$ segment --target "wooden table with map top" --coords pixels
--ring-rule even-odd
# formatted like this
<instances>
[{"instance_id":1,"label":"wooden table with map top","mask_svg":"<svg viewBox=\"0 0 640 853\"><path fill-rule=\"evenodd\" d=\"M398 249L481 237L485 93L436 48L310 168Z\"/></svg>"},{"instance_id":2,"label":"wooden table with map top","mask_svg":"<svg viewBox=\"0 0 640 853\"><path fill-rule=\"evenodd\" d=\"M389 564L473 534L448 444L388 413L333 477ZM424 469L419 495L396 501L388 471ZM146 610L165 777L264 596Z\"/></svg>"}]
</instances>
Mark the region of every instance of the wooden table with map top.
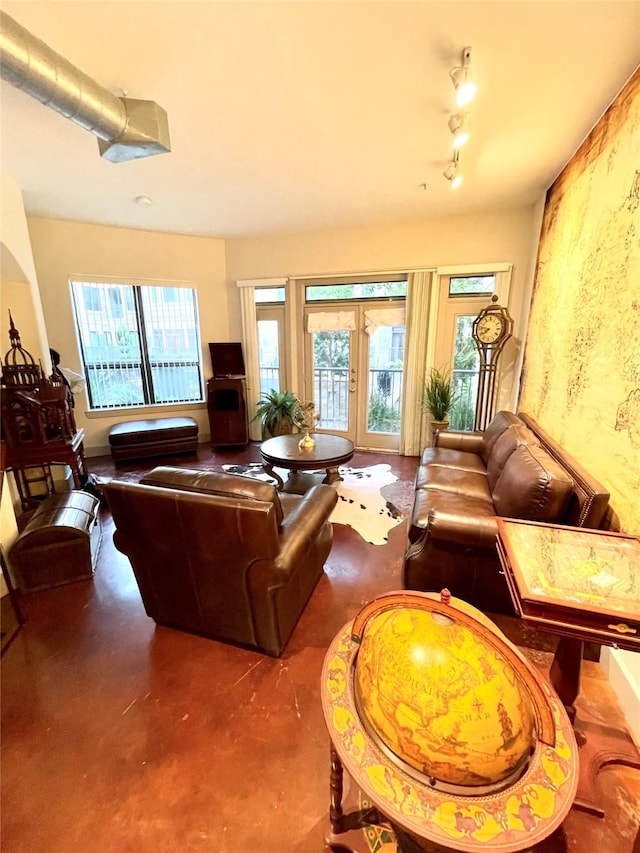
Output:
<instances>
[{"instance_id":1,"label":"wooden table with map top","mask_svg":"<svg viewBox=\"0 0 640 853\"><path fill-rule=\"evenodd\" d=\"M550 680L573 722L581 749L581 762L589 761L591 771L579 789L576 803L602 816L594 786L598 770L604 763L620 763L640 768L640 753L627 732L612 730L596 753L595 742L588 748L590 726L587 722L576 719L575 700L579 694L584 641L589 641L627 650L640 651L640 537L627 534L503 518L498 518L497 548L516 611L524 622L560 636L550 671Z\"/></svg>"}]
</instances>

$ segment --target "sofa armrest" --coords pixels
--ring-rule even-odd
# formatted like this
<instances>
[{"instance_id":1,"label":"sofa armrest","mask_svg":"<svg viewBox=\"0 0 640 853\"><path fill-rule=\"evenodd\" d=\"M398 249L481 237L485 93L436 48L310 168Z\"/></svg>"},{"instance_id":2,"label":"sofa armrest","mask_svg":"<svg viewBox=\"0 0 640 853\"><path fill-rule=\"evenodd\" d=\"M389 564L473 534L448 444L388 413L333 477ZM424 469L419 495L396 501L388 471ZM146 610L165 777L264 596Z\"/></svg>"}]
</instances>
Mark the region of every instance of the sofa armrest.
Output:
<instances>
[{"instance_id":1,"label":"sofa armrest","mask_svg":"<svg viewBox=\"0 0 640 853\"><path fill-rule=\"evenodd\" d=\"M444 448L480 454L483 448L483 432L468 432L449 430L439 430L436 435L434 446Z\"/></svg>"},{"instance_id":2,"label":"sofa armrest","mask_svg":"<svg viewBox=\"0 0 640 853\"><path fill-rule=\"evenodd\" d=\"M288 569L291 564L303 557L310 544L317 536L323 526L328 520L338 500L338 495L335 489L328 485L320 484L307 491L299 503L285 518L281 526L280 543L281 541L280 553L276 561L279 567Z\"/></svg>"},{"instance_id":3,"label":"sofa armrest","mask_svg":"<svg viewBox=\"0 0 640 853\"><path fill-rule=\"evenodd\" d=\"M489 550L496 548L497 524L495 515L486 515L462 514L437 508L430 513L425 531L424 538L430 537L466 546L472 546Z\"/></svg>"}]
</instances>

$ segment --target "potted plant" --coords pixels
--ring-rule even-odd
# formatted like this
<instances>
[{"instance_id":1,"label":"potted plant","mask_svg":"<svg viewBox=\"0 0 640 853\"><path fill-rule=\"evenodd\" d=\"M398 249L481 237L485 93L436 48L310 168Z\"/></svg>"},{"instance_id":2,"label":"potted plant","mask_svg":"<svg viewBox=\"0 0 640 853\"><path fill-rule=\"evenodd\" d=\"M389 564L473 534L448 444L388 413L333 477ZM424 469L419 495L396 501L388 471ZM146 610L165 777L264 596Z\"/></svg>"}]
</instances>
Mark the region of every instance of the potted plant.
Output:
<instances>
[{"instance_id":1,"label":"potted plant","mask_svg":"<svg viewBox=\"0 0 640 853\"><path fill-rule=\"evenodd\" d=\"M292 411L297 399L296 395L288 391L278 391L272 388L269 393L264 394L259 401L254 420L258 419L262 422L263 435L272 436L291 433L293 428Z\"/></svg>"},{"instance_id":2,"label":"potted plant","mask_svg":"<svg viewBox=\"0 0 640 853\"><path fill-rule=\"evenodd\" d=\"M449 423L448 416L455 399L455 394L452 383L451 373L446 370L440 370L432 367L425 382L423 398L423 410L429 413L432 418L432 430L447 429Z\"/></svg>"}]
</instances>

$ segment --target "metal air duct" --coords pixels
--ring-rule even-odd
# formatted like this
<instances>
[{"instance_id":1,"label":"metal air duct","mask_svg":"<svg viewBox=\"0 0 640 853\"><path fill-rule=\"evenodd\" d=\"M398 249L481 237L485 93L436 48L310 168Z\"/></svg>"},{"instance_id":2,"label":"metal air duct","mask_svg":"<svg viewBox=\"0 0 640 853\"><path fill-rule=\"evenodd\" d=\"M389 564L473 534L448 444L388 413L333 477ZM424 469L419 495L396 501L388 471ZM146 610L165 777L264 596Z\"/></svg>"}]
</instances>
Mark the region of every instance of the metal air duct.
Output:
<instances>
[{"instance_id":1,"label":"metal air duct","mask_svg":"<svg viewBox=\"0 0 640 853\"><path fill-rule=\"evenodd\" d=\"M29 32L4 12L0 11L0 77L81 126L97 136L101 156L112 162L122 162L171 151L166 111L155 102L117 97L70 63Z\"/></svg>"}]
</instances>

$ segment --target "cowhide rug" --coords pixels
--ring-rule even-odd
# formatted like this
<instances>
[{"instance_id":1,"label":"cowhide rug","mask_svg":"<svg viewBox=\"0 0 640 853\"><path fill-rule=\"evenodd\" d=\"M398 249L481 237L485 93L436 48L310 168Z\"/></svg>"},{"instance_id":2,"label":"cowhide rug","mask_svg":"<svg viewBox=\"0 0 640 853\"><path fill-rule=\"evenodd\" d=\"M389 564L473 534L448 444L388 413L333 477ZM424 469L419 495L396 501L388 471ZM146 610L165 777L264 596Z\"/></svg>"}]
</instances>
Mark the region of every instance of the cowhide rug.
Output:
<instances>
[{"instance_id":1,"label":"cowhide rug","mask_svg":"<svg viewBox=\"0 0 640 853\"><path fill-rule=\"evenodd\" d=\"M396 503L384 497L381 490L389 487L398 480L388 464L378 464L362 468L355 468L344 466L339 469L343 479L333 484L337 491L339 498L331 517L333 523L345 525L354 529L367 542L374 545L384 545L388 540L388 532L403 521L403 515ZM264 470L260 463L244 465L222 465L225 471L275 482ZM284 481L288 478L289 471L283 469L274 468Z\"/></svg>"}]
</instances>

